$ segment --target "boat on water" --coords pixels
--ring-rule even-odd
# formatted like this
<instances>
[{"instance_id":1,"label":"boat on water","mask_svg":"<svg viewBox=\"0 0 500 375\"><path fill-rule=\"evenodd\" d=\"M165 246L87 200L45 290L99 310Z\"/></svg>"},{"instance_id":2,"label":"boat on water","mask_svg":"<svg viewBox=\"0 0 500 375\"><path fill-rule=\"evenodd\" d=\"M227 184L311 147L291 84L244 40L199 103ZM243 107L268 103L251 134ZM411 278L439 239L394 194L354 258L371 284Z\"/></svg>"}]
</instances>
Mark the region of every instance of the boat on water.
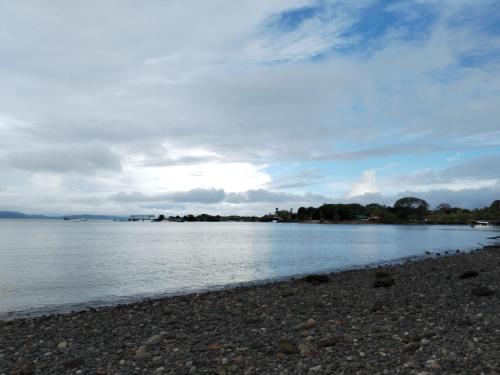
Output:
<instances>
[{"instance_id":1,"label":"boat on water","mask_svg":"<svg viewBox=\"0 0 500 375\"><path fill-rule=\"evenodd\" d=\"M477 229L485 229L500 230L500 222L491 221L483 220L475 220L470 223L470 227Z\"/></svg>"}]
</instances>

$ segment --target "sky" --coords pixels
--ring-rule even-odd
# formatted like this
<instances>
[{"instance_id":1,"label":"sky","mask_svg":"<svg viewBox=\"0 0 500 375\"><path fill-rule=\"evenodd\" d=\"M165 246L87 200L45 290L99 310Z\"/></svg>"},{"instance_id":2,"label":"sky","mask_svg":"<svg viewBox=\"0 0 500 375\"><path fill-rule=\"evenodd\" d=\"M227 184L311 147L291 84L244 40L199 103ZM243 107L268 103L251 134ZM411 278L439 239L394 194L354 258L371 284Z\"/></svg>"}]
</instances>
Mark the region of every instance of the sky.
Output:
<instances>
[{"instance_id":1,"label":"sky","mask_svg":"<svg viewBox=\"0 0 500 375\"><path fill-rule=\"evenodd\" d=\"M316 0L166 1L98 0L0 1L0 210L15 210L32 213L174 214L191 213L262 215L278 207L286 209L342 202L393 204L396 199L408 195L424 198L433 206L443 202L467 208L483 207L500 198L500 0Z\"/></svg>"}]
</instances>

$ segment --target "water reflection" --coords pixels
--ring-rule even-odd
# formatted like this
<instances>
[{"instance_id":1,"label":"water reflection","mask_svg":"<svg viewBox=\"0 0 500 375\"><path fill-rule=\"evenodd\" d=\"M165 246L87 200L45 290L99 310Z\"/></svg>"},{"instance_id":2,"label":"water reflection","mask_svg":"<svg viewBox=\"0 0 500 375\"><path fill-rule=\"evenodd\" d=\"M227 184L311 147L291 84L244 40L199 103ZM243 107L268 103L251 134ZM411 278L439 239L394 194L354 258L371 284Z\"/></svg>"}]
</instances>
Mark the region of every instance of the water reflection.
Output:
<instances>
[{"instance_id":1,"label":"water reflection","mask_svg":"<svg viewBox=\"0 0 500 375\"><path fill-rule=\"evenodd\" d=\"M439 251L475 247L478 242L486 243L487 233L460 226L334 225L277 224L269 223L161 223L65 222L53 220L0 220L0 227L0 312L97 300L110 301L129 296L147 296L163 293L185 292L224 285L322 271L339 269L423 254L424 250Z\"/></svg>"}]
</instances>

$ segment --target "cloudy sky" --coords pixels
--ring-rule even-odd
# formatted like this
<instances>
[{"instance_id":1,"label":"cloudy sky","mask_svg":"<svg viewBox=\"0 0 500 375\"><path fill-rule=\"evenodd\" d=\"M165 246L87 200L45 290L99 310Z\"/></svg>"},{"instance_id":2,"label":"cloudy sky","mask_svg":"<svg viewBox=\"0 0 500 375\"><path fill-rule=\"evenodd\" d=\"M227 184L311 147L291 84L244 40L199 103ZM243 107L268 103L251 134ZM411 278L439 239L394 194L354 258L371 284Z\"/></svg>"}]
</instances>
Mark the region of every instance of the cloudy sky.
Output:
<instances>
[{"instance_id":1,"label":"cloudy sky","mask_svg":"<svg viewBox=\"0 0 500 375\"><path fill-rule=\"evenodd\" d=\"M0 210L17 210L35 213L212 213L263 214L277 207L294 208L332 202L375 202L392 204L397 197L412 194L426 199L433 205L444 202L467 207L483 206L500 197L500 0L416 0L412 1L340 0L242 0L100 1L0 1Z\"/></svg>"}]
</instances>

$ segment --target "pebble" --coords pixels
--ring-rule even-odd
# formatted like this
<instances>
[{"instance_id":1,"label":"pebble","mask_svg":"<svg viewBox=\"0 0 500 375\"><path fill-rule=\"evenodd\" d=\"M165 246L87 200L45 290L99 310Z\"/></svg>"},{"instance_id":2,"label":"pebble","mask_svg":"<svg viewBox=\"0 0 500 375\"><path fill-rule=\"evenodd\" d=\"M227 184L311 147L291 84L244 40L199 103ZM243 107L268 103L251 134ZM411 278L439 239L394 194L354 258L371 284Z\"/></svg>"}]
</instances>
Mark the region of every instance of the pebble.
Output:
<instances>
[{"instance_id":1,"label":"pebble","mask_svg":"<svg viewBox=\"0 0 500 375\"><path fill-rule=\"evenodd\" d=\"M135 352L135 356L133 357L137 360L147 360L151 358L152 356L152 354L147 351L147 347L145 346L140 346Z\"/></svg>"},{"instance_id":2,"label":"pebble","mask_svg":"<svg viewBox=\"0 0 500 375\"><path fill-rule=\"evenodd\" d=\"M414 352L419 349L420 349L421 346L419 342L412 342L404 346L404 351L409 352Z\"/></svg>"},{"instance_id":3,"label":"pebble","mask_svg":"<svg viewBox=\"0 0 500 375\"><path fill-rule=\"evenodd\" d=\"M300 330L309 329L315 327L317 323L314 319L310 318L305 322L297 324L292 327L292 329L297 331Z\"/></svg>"},{"instance_id":4,"label":"pebble","mask_svg":"<svg viewBox=\"0 0 500 375\"><path fill-rule=\"evenodd\" d=\"M68 345L69 344L65 341L62 341L58 343L57 346L58 349L65 349Z\"/></svg>"},{"instance_id":5,"label":"pebble","mask_svg":"<svg viewBox=\"0 0 500 375\"><path fill-rule=\"evenodd\" d=\"M322 370L322 366L320 365L316 365L316 366L309 368L308 373L306 374L311 375L315 375L320 374Z\"/></svg>"},{"instance_id":6,"label":"pebble","mask_svg":"<svg viewBox=\"0 0 500 375\"><path fill-rule=\"evenodd\" d=\"M433 359L430 359L426 361L426 367L436 369L441 367L437 361Z\"/></svg>"},{"instance_id":7,"label":"pebble","mask_svg":"<svg viewBox=\"0 0 500 375\"><path fill-rule=\"evenodd\" d=\"M331 335L330 336L326 336L319 339L318 344L321 347L329 347L333 346L339 342L340 341L340 337Z\"/></svg>"},{"instance_id":8,"label":"pebble","mask_svg":"<svg viewBox=\"0 0 500 375\"><path fill-rule=\"evenodd\" d=\"M281 339L276 342L276 350L278 353L289 354L295 354L300 352L293 342L289 339Z\"/></svg>"}]
</instances>

